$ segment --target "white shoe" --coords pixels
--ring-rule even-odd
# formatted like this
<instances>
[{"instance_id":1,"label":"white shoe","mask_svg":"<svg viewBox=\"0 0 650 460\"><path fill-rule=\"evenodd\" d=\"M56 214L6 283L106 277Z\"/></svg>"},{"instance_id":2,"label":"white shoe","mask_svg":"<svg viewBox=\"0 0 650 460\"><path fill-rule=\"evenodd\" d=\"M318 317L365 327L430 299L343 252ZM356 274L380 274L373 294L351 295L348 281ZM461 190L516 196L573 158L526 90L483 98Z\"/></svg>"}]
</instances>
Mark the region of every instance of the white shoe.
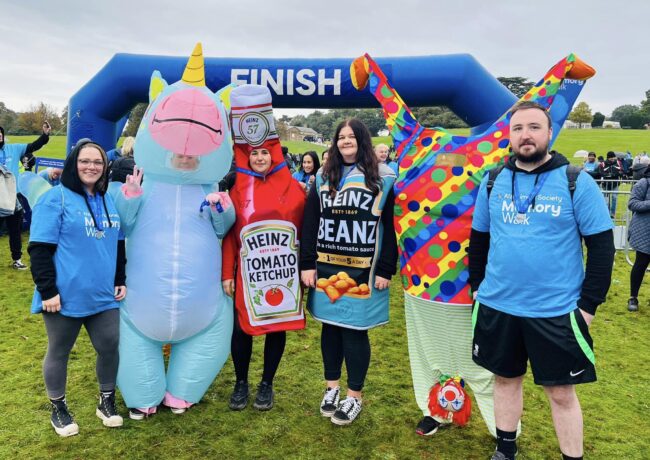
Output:
<instances>
[{"instance_id":1,"label":"white shoe","mask_svg":"<svg viewBox=\"0 0 650 460\"><path fill-rule=\"evenodd\" d=\"M339 425L350 425L357 417L362 409L362 405L361 400L353 397L347 397L340 405L331 418L332 423Z\"/></svg>"},{"instance_id":2,"label":"white shoe","mask_svg":"<svg viewBox=\"0 0 650 460\"><path fill-rule=\"evenodd\" d=\"M334 414L338 407L340 398L340 387L336 386L335 388L326 388L325 393L320 405L320 412L322 416L326 417L330 417Z\"/></svg>"}]
</instances>

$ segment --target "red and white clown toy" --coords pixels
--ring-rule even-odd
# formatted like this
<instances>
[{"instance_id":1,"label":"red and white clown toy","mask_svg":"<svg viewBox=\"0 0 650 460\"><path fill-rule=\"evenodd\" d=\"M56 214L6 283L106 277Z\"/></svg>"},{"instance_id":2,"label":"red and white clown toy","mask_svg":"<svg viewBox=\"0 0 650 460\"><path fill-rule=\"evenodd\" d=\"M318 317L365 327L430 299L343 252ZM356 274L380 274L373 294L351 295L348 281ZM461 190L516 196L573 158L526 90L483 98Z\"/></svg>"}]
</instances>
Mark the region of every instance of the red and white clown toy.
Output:
<instances>
[{"instance_id":1,"label":"red and white clown toy","mask_svg":"<svg viewBox=\"0 0 650 460\"><path fill-rule=\"evenodd\" d=\"M294 180L284 159L274 123L270 91L266 86L254 85L243 85L231 90L231 119L234 141L234 154L236 165L236 182L230 193L236 214L236 222L224 240L222 280L235 280L235 298L236 312L241 329L248 335L260 335L272 332L303 329L305 324L298 264L299 240L305 202L305 194L298 182ZM264 173L254 172L249 163L251 152L267 149L271 156L271 165Z\"/></svg>"}]
</instances>

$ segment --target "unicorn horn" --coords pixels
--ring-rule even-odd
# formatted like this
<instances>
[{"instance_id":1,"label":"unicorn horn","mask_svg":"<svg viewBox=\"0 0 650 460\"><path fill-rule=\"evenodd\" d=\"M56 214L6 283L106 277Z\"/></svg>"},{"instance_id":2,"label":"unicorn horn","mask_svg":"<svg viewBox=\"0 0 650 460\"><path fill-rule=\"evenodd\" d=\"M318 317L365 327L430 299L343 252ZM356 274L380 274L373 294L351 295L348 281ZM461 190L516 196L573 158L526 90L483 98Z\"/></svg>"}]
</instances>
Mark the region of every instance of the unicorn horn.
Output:
<instances>
[{"instance_id":1,"label":"unicorn horn","mask_svg":"<svg viewBox=\"0 0 650 460\"><path fill-rule=\"evenodd\" d=\"M205 85L205 76L204 61L201 42L196 44L187 64L181 80L187 84L200 87Z\"/></svg>"}]
</instances>

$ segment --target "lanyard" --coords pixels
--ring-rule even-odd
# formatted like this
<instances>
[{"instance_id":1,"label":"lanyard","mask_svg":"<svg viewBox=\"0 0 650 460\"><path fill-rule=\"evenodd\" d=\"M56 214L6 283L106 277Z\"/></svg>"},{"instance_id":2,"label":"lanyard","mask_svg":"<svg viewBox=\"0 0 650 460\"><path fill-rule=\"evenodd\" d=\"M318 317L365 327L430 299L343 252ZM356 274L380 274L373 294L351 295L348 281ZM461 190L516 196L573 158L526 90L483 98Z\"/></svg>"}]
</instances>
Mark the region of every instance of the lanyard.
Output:
<instances>
[{"instance_id":1,"label":"lanyard","mask_svg":"<svg viewBox=\"0 0 650 460\"><path fill-rule=\"evenodd\" d=\"M88 206L92 216L96 229L96 238L100 239L104 237L104 231L102 219L102 212L100 204L101 197L96 193L94 196L86 194Z\"/></svg>"},{"instance_id":2,"label":"lanyard","mask_svg":"<svg viewBox=\"0 0 650 460\"><path fill-rule=\"evenodd\" d=\"M337 191L340 191L348 175L355 169L356 165L356 163L352 165L346 165L342 164L341 167L341 178L339 181L338 188L337 186ZM344 175L344 171L346 166L348 166L351 168Z\"/></svg>"},{"instance_id":3,"label":"lanyard","mask_svg":"<svg viewBox=\"0 0 650 460\"><path fill-rule=\"evenodd\" d=\"M540 191L549 174L548 172L541 174L537 182L532 190L524 201L520 201L520 196L517 178L515 173L513 170L514 182L514 195L513 200L517 209L518 217L525 216L528 209L531 204Z\"/></svg>"},{"instance_id":4,"label":"lanyard","mask_svg":"<svg viewBox=\"0 0 650 460\"><path fill-rule=\"evenodd\" d=\"M286 162L282 162L269 171L267 174L261 174L251 170L243 168L237 167L234 169L238 172L263 179L275 173L280 170L286 166Z\"/></svg>"}]
</instances>

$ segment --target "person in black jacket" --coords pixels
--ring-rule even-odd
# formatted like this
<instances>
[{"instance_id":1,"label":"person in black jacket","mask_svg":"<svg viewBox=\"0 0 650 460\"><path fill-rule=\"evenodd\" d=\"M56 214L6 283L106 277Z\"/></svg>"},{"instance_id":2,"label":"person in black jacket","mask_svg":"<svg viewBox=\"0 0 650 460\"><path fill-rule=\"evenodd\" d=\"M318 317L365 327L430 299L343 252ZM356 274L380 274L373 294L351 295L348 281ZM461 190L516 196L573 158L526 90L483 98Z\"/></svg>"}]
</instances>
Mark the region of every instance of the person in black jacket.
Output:
<instances>
[{"instance_id":1,"label":"person in black jacket","mask_svg":"<svg viewBox=\"0 0 650 460\"><path fill-rule=\"evenodd\" d=\"M618 192L618 188L623 177L623 169L621 163L618 159L613 151L608 151L606 160L602 163L598 169L598 173L603 180L602 187L607 192L610 216L613 220L616 215Z\"/></svg>"},{"instance_id":2,"label":"person in black jacket","mask_svg":"<svg viewBox=\"0 0 650 460\"><path fill-rule=\"evenodd\" d=\"M124 240L120 230L120 220L111 197L107 193L107 156L101 147L91 142L82 142L76 146L66 160L61 178L61 184L52 188L39 198L33 210L33 219L28 250L31 257L32 274L36 287L32 303L32 313L42 313L48 338L48 346L43 365L43 371L47 393L52 405L51 424L59 436L73 436L80 430L68 410L65 397L68 358L82 326L86 329L97 354L96 368L100 394L96 414L106 427L122 426L122 418L117 412L115 404L115 389L119 358L118 352L119 332L119 302L126 297L125 255Z\"/></svg>"},{"instance_id":3,"label":"person in black jacket","mask_svg":"<svg viewBox=\"0 0 650 460\"><path fill-rule=\"evenodd\" d=\"M487 192L488 174L482 181L476 202L469 245L469 281L476 301L473 312L474 334L471 354L474 362L495 374L494 404L497 432L497 450L492 459L515 459L517 427L523 410L523 381L529 361L536 384L543 386L550 403L553 421L564 459L583 458L582 414L574 385L596 381L595 360L589 326L600 303L604 302L610 284L614 255L612 224L599 188L585 172L580 172L571 192L566 172L569 162L560 154L553 155L547 151L552 134L550 117L543 107L531 102L522 102L511 111L510 140L513 154L493 183L491 194ZM582 239L587 247L586 269L583 265Z\"/></svg>"},{"instance_id":4,"label":"person in black jacket","mask_svg":"<svg viewBox=\"0 0 650 460\"><path fill-rule=\"evenodd\" d=\"M29 162L33 157L33 153L43 147L49 140L49 136L51 128L48 122L43 123L43 134L33 142L29 144L7 144L5 141L5 130L0 126L0 164L4 166L18 179L20 162ZM23 219L23 209L18 198L16 201L16 208L14 214L6 217L0 217L0 220L5 220L9 237L9 243L12 260L13 258L12 268L19 270L25 270L28 268L21 260L22 254L21 227Z\"/></svg>"},{"instance_id":5,"label":"person in black jacket","mask_svg":"<svg viewBox=\"0 0 650 460\"><path fill-rule=\"evenodd\" d=\"M362 409L362 391L370 362L370 347L368 329L388 322L388 291L390 279L396 270L397 246L393 220L394 196L392 188L396 175L385 165L379 165L372 148L370 133L365 125L357 119L343 121L337 128L327 164L317 173L317 178L309 193L303 221L300 262L302 283L310 289L307 305L312 315L322 323L321 348L327 387L320 407L320 413L338 425L347 425L354 421ZM339 384L343 362L347 370L347 399L340 401L341 390Z\"/></svg>"}]
</instances>

